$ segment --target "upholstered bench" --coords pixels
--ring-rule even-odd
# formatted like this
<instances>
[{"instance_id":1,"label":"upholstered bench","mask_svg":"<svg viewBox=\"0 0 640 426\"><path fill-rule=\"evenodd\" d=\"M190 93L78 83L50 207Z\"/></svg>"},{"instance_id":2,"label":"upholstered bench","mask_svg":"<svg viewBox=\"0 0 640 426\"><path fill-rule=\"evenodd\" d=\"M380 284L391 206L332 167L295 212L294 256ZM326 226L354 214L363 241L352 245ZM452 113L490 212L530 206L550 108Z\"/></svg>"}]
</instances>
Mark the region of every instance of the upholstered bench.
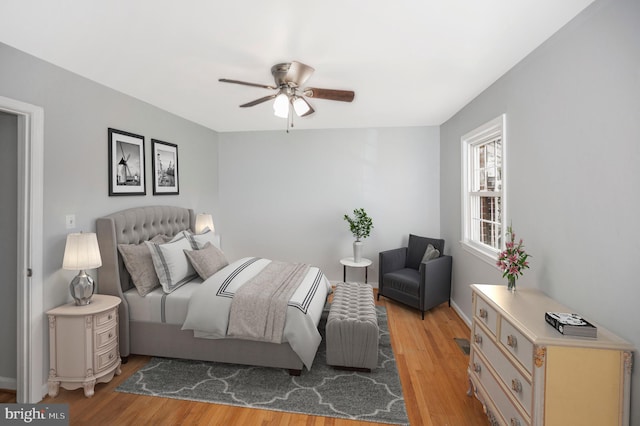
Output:
<instances>
[{"instance_id":1,"label":"upholstered bench","mask_svg":"<svg viewBox=\"0 0 640 426\"><path fill-rule=\"evenodd\" d=\"M369 284L349 283L339 283L336 287L326 325L326 358L327 364L334 367L370 371L377 367L379 330L372 288Z\"/></svg>"}]
</instances>

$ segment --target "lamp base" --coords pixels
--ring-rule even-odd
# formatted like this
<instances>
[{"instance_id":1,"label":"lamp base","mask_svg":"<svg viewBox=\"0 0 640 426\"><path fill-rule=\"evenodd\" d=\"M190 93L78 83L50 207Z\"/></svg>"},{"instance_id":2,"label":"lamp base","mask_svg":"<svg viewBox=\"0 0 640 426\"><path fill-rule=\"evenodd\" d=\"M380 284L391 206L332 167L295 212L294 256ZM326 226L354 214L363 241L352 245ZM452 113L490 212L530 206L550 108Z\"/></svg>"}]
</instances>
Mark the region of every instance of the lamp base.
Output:
<instances>
[{"instance_id":1,"label":"lamp base","mask_svg":"<svg viewBox=\"0 0 640 426\"><path fill-rule=\"evenodd\" d=\"M83 269L78 274L78 275L74 277L70 284L70 291L71 295L75 301L75 304L79 306L83 305L87 305L91 303L91 298L93 294L94 288L94 281L91 276L87 275Z\"/></svg>"}]
</instances>

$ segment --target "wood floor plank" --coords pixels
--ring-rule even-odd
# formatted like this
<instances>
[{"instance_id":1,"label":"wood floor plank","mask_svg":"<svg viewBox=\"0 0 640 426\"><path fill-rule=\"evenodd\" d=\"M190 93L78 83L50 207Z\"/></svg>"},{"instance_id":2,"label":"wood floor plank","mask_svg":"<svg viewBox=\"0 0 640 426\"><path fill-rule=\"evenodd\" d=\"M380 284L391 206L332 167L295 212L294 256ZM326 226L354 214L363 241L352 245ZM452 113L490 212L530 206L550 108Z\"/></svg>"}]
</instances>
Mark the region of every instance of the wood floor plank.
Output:
<instances>
[{"instance_id":1,"label":"wood floor plank","mask_svg":"<svg viewBox=\"0 0 640 426\"><path fill-rule=\"evenodd\" d=\"M471 332L463 320L446 303L427 312L423 321L418 311L382 297L375 303L386 307L392 346L395 354L410 424L424 426L485 426L489 424L481 405L475 398L467 396L468 383L466 371L469 359L455 343L454 338L469 338ZM213 426L226 425L365 426L374 426L374 423L253 409L122 393L114 391L118 386L148 362L149 356L129 356L129 362L122 365L122 374L108 383L96 385L95 394L92 398L85 398L81 389L72 391L62 389L56 398L45 397L43 403L69 403L70 425L100 424L105 426L148 425L208 425ZM15 392L0 390L0 403L15 403Z\"/></svg>"}]
</instances>

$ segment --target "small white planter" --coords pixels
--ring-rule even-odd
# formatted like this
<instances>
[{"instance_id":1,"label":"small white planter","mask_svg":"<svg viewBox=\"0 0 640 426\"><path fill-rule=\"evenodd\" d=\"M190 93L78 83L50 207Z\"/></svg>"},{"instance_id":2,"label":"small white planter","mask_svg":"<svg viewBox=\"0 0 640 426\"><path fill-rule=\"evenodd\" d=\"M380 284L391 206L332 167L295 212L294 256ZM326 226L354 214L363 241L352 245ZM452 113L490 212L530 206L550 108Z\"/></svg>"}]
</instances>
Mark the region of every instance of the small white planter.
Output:
<instances>
[{"instance_id":1,"label":"small white planter","mask_svg":"<svg viewBox=\"0 0 640 426\"><path fill-rule=\"evenodd\" d=\"M362 249L363 243L360 241L355 241L353 244L354 262L359 263L362 259Z\"/></svg>"}]
</instances>

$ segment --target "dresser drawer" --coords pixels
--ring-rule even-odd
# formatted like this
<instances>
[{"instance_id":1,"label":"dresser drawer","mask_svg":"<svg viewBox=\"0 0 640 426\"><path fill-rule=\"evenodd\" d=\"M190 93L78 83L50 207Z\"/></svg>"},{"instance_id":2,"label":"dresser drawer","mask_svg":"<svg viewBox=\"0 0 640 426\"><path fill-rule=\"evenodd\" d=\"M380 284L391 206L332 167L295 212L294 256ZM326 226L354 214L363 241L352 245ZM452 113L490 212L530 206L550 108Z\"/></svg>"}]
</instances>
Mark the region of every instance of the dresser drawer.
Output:
<instances>
[{"instance_id":1,"label":"dresser drawer","mask_svg":"<svg viewBox=\"0 0 640 426\"><path fill-rule=\"evenodd\" d=\"M482 323L486 325L494 336L498 335L497 334L497 326L498 316L495 310L486 302L480 297L476 297L476 300L474 316Z\"/></svg>"},{"instance_id":2,"label":"dresser drawer","mask_svg":"<svg viewBox=\"0 0 640 426\"><path fill-rule=\"evenodd\" d=\"M503 422L510 426L526 426L530 424L528 418L521 414L509 398L503 391L498 382L498 380L487 366L481 355L475 352L471 361L472 378L475 375L480 384L491 397L492 401L495 405Z\"/></svg>"},{"instance_id":3,"label":"dresser drawer","mask_svg":"<svg viewBox=\"0 0 640 426\"><path fill-rule=\"evenodd\" d=\"M528 415L531 415L532 395L532 389L530 380L525 377L520 372L492 340L484 332L478 325L474 324L474 343L490 365L497 373L503 383L509 390L516 400L518 400Z\"/></svg>"},{"instance_id":4,"label":"dresser drawer","mask_svg":"<svg viewBox=\"0 0 640 426\"><path fill-rule=\"evenodd\" d=\"M117 332L116 330L117 324L114 323L110 328L104 329L96 331L95 336L95 350L99 351L113 342L117 339Z\"/></svg>"},{"instance_id":5,"label":"dresser drawer","mask_svg":"<svg viewBox=\"0 0 640 426\"><path fill-rule=\"evenodd\" d=\"M501 325L500 342L509 352L513 354L527 371L531 374L533 370L534 347L532 343L518 330L508 321L503 318L501 320Z\"/></svg>"},{"instance_id":6,"label":"dresser drawer","mask_svg":"<svg viewBox=\"0 0 640 426\"><path fill-rule=\"evenodd\" d=\"M105 312L100 313L95 315L94 322L96 327L102 327L109 326L116 323L116 319L117 317L116 313L116 309L112 309Z\"/></svg>"},{"instance_id":7,"label":"dresser drawer","mask_svg":"<svg viewBox=\"0 0 640 426\"><path fill-rule=\"evenodd\" d=\"M103 351L96 353L95 358L95 374L96 374L112 366L119 360L119 356L118 347L115 342L112 346Z\"/></svg>"}]
</instances>

